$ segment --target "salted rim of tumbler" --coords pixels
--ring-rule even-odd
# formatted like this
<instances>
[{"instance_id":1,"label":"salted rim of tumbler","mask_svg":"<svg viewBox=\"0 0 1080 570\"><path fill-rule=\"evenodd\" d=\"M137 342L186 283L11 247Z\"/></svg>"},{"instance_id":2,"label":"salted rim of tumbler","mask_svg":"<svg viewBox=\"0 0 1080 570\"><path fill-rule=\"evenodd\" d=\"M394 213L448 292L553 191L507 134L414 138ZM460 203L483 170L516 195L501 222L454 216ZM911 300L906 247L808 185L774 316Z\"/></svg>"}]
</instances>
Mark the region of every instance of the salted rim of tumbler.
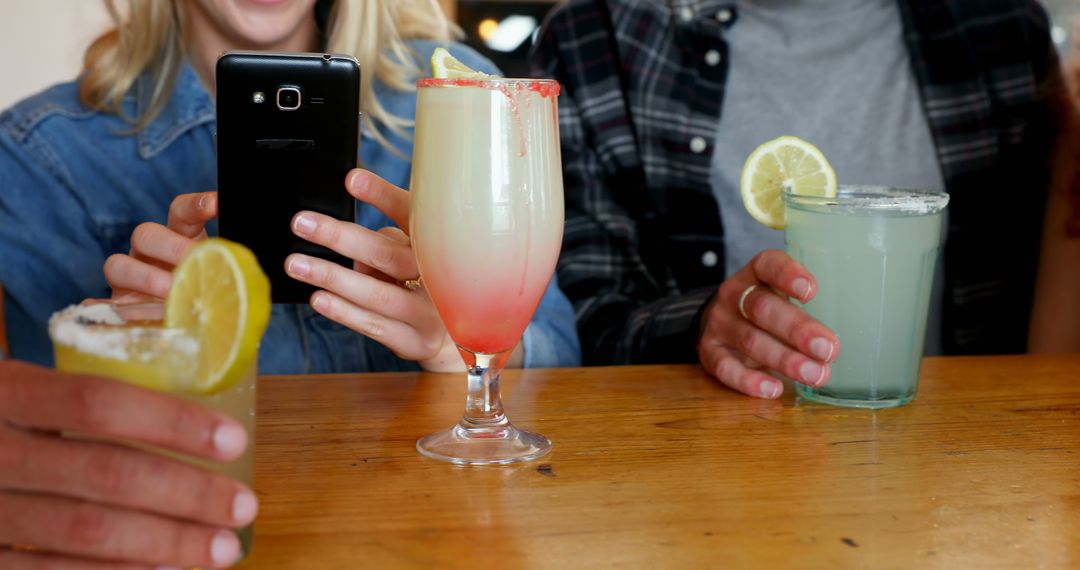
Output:
<instances>
[{"instance_id":1,"label":"salted rim of tumbler","mask_svg":"<svg viewBox=\"0 0 1080 570\"><path fill-rule=\"evenodd\" d=\"M785 205L806 206L827 210L836 207L841 207L846 210L865 211L885 211L916 215L928 215L940 212L947 206L950 197L947 193L940 191L869 185L839 185L836 197L821 197L798 195L786 190L782 193Z\"/></svg>"}]
</instances>

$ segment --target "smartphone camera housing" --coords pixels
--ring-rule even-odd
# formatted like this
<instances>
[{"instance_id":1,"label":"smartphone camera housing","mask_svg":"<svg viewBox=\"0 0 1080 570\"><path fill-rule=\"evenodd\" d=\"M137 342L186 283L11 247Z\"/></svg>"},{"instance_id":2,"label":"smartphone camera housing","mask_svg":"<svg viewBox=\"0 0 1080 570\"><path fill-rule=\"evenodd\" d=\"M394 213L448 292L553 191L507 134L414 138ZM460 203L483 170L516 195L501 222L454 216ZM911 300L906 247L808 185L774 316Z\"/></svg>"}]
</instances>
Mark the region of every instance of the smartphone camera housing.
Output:
<instances>
[{"instance_id":1,"label":"smartphone camera housing","mask_svg":"<svg viewBox=\"0 0 1080 570\"><path fill-rule=\"evenodd\" d=\"M299 88L286 86L287 87L280 87L277 91L276 97L277 107L283 111L294 111L300 108L301 104L301 94Z\"/></svg>"}]
</instances>

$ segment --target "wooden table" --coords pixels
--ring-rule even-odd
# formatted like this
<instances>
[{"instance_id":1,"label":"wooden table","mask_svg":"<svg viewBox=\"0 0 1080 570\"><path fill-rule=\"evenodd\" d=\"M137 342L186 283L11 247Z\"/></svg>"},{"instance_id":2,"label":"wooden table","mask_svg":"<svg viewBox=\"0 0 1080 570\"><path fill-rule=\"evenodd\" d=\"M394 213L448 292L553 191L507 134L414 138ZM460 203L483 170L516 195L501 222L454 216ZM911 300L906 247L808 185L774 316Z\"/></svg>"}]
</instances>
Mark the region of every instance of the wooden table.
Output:
<instances>
[{"instance_id":1,"label":"wooden table","mask_svg":"<svg viewBox=\"0 0 1080 570\"><path fill-rule=\"evenodd\" d=\"M464 375L388 374L261 378L260 383L256 489L262 501L254 551L241 568L278 569L428 568L706 568L795 566L813 568L1080 568L1080 355L926 359L919 396L909 407L875 412L827 407L794 400L790 387L780 401L761 401L729 392L693 366L647 366L506 372L504 397L511 421L551 436L555 451L538 461L505 467L459 467L424 458L414 450L416 438L455 423L464 405Z\"/></svg>"}]
</instances>

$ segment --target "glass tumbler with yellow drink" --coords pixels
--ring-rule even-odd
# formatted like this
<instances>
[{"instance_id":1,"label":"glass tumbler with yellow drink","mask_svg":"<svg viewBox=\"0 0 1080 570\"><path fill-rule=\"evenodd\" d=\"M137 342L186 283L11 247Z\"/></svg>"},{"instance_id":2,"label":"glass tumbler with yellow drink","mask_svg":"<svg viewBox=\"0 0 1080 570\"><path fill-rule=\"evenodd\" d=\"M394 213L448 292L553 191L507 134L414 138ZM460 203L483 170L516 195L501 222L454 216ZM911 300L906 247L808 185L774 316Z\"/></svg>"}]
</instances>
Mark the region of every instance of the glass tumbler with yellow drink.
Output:
<instances>
[{"instance_id":1,"label":"glass tumbler with yellow drink","mask_svg":"<svg viewBox=\"0 0 1080 570\"><path fill-rule=\"evenodd\" d=\"M904 405L916 397L934 273L942 238L943 215L949 199L946 193L873 186L837 186L835 173L818 149L795 137L782 137L759 147L748 159L742 179L743 197L749 212L765 224L784 230L788 254L813 274L818 283L817 295L804 306L808 313L837 333L843 348L832 367L831 379L820 388L796 384L798 394L808 400L847 407L884 408Z\"/></svg>"},{"instance_id":2,"label":"glass tumbler with yellow drink","mask_svg":"<svg viewBox=\"0 0 1080 570\"><path fill-rule=\"evenodd\" d=\"M57 370L109 377L157 391L170 393L231 416L247 428L249 444L243 456L230 463L217 463L159 451L219 472L253 487L254 439L256 395L256 364L259 342L270 317L269 282L249 250L222 239L210 239L196 244L175 271L167 302L125 303L109 301L87 301L54 314L49 323ZM238 532L244 554L250 551L253 530L250 526Z\"/></svg>"}]
</instances>

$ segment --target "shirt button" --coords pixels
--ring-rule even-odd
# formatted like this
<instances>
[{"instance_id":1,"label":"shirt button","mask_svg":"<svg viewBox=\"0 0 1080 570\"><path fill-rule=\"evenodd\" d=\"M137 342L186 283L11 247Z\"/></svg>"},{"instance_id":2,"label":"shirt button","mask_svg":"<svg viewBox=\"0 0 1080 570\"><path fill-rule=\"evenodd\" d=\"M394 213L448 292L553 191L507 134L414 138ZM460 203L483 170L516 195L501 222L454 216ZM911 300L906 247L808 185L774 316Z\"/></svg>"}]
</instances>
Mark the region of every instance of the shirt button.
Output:
<instances>
[{"instance_id":1,"label":"shirt button","mask_svg":"<svg viewBox=\"0 0 1080 570\"><path fill-rule=\"evenodd\" d=\"M733 17L733 12L729 9L725 8L720 10L716 15L717 20L722 23L727 23L731 21Z\"/></svg>"},{"instance_id":2,"label":"shirt button","mask_svg":"<svg viewBox=\"0 0 1080 570\"><path fill-rule=\"evenodd\" d=\"M706 52L705 57L705 61L707 65L711 66L715 66L721 62L721 56L718 50L713 49Z\"/></svg>"},{"instance_id":3,"label":"shirt button","mask_svg":"<svg viewBox=\"0 0 1080 570\"><path fill-rule=\"evenodd\" d=\"M685 7L680 10L680 15L681 19L685 22L691 22L694 18L694 12L690 7Z\"/></svg>"},{"instance_id":4,"label":"shirt button","mask_svg":"<svg viewBox=\"0 0 1080 570\"><path fill-rule=\"evenodd\" d=\"M707 145L705 139L702 137L698 136L691 139L690 144L690 149L693 153L698 154L702 153L705 150Z\"/></svg>"},{"instance_id":5,"label":"shirt button","mask_svg":"<svg viewBox=\"0 0 1080 570\"><path fill-rule=\"evenodd\" d=\"M701 260L703 266L710 268L715 266L718 262L719 259L717 254L713 251L710 250L703 253Z\"/></svg>"}]
</instances>

